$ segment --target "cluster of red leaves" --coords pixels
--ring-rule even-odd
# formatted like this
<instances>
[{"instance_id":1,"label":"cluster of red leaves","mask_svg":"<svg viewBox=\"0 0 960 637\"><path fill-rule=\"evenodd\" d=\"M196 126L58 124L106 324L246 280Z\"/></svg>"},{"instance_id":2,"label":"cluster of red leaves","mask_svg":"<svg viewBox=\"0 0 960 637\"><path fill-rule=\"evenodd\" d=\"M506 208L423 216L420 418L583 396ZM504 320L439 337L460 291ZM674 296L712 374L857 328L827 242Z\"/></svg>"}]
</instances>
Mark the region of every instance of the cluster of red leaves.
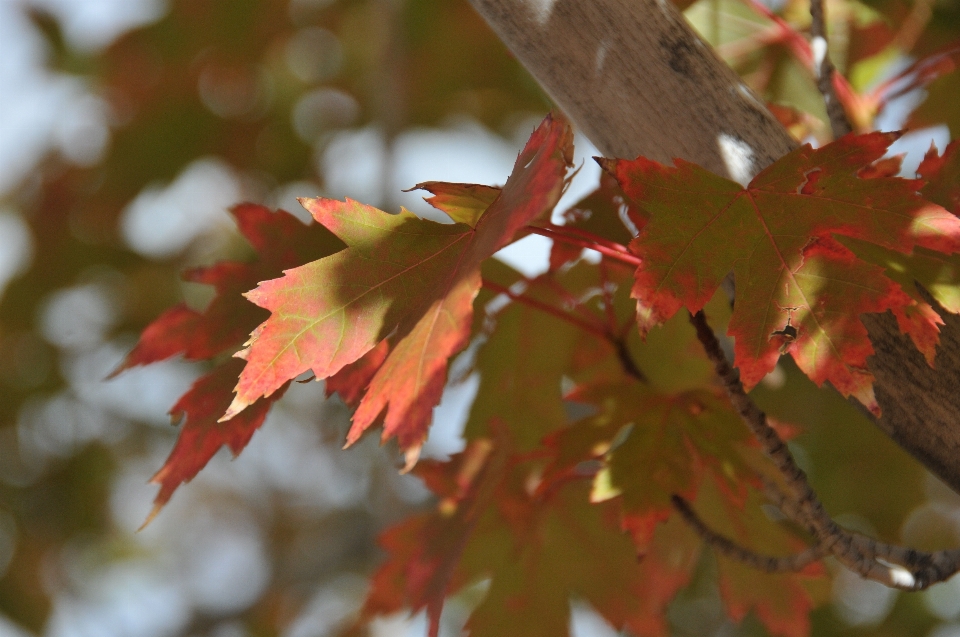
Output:
<instances>
[{"instance_id":1,"label":"cluster of red leaves","mask_svg":"<svg viewBox=\"0 0 960 637\"><path fill-rule=\"evenodd\" d=\"M184 280L213 286L217 294L203 312L199 312L181 303L165 312L146 328L138 342L114 375L134 366L145 365L179 355L189 360L217 359L236 352L248 334L264 319L263 312L243 299L242 294L262 280L277 276L286 268L336 252L342 248L341 242L325 228L318 225L307 226L285 211L272 212L261 206L242 203L231 210L240 231L257 253L257 260L249 263L225 262L185 271ZM271 405L283 392L278 392L239 417L219 422L232 399L232 388L242 367L239 361L227 358L198 380L170 411L175 422L183 420L183 428L173 450L163 467L151 480L161 486L148 522L170 498L177 487L193 478L223 445L227 445L235 455L240 453L265 418Z\"/></svg>"},{"instance_id":2,"label":"cluster of red leaves","mask_svg":"<svg viewBox=\"0 0 960 637\"><path fill-rule=\"evenodd\" d=\"M471 635L564 635L567 630L571 595L586 600L611 623L640 635L666 635L665 608L692 576L702 547L671 509L672 496L687 498L712 527L756 552L780 556L803 545L790 531L764 517L756 485L767 468L738 417L718 388L691 329L676 311L703 309L732 270L737 290L729 330L745 385L754 386L788 352L815 382L827 381L875 409L866 358L872 351L859 315L890 310L932 363L940 319L912 285L918 279L947 310L958 310L953 253L960 249L960 220L940 203L957 210L958 147L930 153L919 170L924 181L895 178L898 162L881 159L892 135L849 136L816 151L804 146L764 171L745 188L681 161L672 169L647 160L601 160L609 176L567 215L565 226L550 226L545 219L563 192L572 155L571 130L562 118L549 116L528 141L504 187L432 183L420 185L455 224L429 222L404 211L395 216L352 201L303 200L318 224L304 226L285 213L244 205L233 212L259 257L255 263L225 263L187 273L187 279L213 284L218 295L203 313L178 305L149 326L124 367L182 354L195 360L235 353L248 331L247 347L200 379L172 410L187 417L177 446L155 479L161 486L157 509L224 444L238 454L292 378L309 371L356 409L348 445L382 419L384 440L395 436L411 467L440 500L437 508L386 531L382 541L390 556L376 576L356 629L378 614L426 609L436 636L444 598L489 579L489 590L466 624ZM720 594L735 621L752 611L775 635L806 636L819 565L800 573L767 575L719 556ZM476 337L480 386L466 426L467 450L447 462L415 461L447 377L448 361ZM534 225L556 234L549 272L530 281L489 257ZM579 259L585 237L604 252L599 264Z\"/></svg>"}]
</instances>

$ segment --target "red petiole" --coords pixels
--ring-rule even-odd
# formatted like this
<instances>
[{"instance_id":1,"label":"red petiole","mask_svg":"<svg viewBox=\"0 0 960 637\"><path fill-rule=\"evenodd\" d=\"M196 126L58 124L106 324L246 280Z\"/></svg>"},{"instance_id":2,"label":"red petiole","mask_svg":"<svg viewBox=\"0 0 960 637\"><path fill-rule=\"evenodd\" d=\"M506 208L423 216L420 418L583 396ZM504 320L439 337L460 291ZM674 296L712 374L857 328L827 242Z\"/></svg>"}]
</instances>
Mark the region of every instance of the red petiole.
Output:
<instances>
[{"instance_id":1,"label":"red petiole","mask_svg":"<svg viewBox=\"0 0 960 637\"><path fill-rule=\"evenodd\" d=\"M572 245L594 250L604 255L636 267L641 264L641 260L630 253L625 246L604 239L583 231L570 232L573 229L564 229L560 226L549 227L527 226L526 230L536 234Z\"/></svg>"},{"instance_id":2,"label":"red petiole","mask_svg":"<svg viewBox=\"0 0 960 637\"><path fill-rule=\"evenodd\" d=\"M591 323L570 314L550 305L524 295L514 293L508 288L492 282L483 278L483 286L495 292L506 295L511 299L542 311L562 320L566 321L604 340L610 340L610 335L601 327Z\"/></svg>"}]
</instances>

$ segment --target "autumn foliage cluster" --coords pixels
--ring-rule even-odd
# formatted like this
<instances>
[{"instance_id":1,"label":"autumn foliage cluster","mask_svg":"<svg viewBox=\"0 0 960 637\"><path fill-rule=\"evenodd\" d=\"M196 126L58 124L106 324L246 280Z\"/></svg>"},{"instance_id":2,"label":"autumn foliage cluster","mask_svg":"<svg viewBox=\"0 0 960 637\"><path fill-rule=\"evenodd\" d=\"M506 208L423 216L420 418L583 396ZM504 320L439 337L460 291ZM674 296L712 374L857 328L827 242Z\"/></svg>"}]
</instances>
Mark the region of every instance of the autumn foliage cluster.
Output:
<instances>
[{"instance_id":1,"label":"autumn foliage cluster","mask_svg":"<svg viewBox=\"0 0 960 637\"><path fill-rule=\"evenodd\" d=\"M664 635L666 606L691 577L702 543L671 511L674 495L690 500L722 533L767 554L787 553L804 542L759 512L761 478L770 471L710 371L682 315L708 309L709 318L725 326L744 385L750 390L787 354L818 386L827 383L878 412L866 359L873 352L859 314L889 310L932 365L942 321L912 283L917 279L947 310L960 311L939 288L953 282L960 242L960 217L933 201L959 202L957 146L928 154L915 181L896 177L900 162L882 159L895 134L850 135L816 150L806 145L763 171L745 188L683 161L670 168L645 159L600 161L609 177L558 226L548 221L572 167L572 132L565 120L554 114L532 133L504 187L431 182L418 185L454 223L423 220L406 211L393 215L351 200L302 199L317 224L303 227L288 214L246 204L232 211L260 258L256 263L222 263L185 274L191 280L216 285L218 295L202 314L178 305L149 326L124 366L148 364L178 354L200 360L238 351L193 385L172 410L184 417L180 440L154 480L159 484L158 509L225 444L238 454L289 383L308 372L356 408L347 446L380 423L383 442L395 438L407 464L439 498L438 509L385 532L388 561L377 574L362 616L426 607L435 632L445 597L489 577L489 589L467 624L472 635L564 633L570 595L583 596L611 623L639 635ZM808 588L824 571L817 563L795 574L767 575L721 556L720 587L729 612L738 621L752 610L773 634L805 636L813 600ZM482 379L465 434L468 448L447 462L416 462L453 357L476 341L471 364ZM530 231L554 238L550 272L531 280L488 258ZM677 382L664 381L652 365L702 368ZM640 337L662 329L656 359ZM736 291L728 305L719 289L732 270ZM598 262L582 259L585 246L601 254ZM571 563L565 556L583 551L591 556ZM570 423L570 404L586 415Z\"/></svg>"},{"instance_id":2,"label":"autumn foliage cluster","mask_svg":"<svg viewBox=\"0 0 960 637\"><path fill-rule=\"evenodd\" d=\"M873 120L896 96L925 87L929 97L906 120L911 127L946 121L957 137L955 31L917 13L913 3L890 2L875 10L883 19L869 21L853 10L841 16L848 28L847 67L901 50L913 54L916 63L868 90L839 73L834 84L855 132L831 141L824 122L795 104L770 108L794 135L807 142L741 186L680 159L666 166L645 158L596 158L603 171L596 189L560 215L554 210L576 171L573 126L555 109L534 129L502 186L429 181L414 185L449 221L440 224L403 209L382 210L351 199L305 196L299 200L313 221L257 203L237 203L229 213L251 250L246 260L222 260L183 271L182 280L210 287L212 300L201 308L184 301L153 315L114 375L179 356L207 370L169 410L180 430L176 442L152 480L159 488L147 525L224 447L239 456L292 383L302 383L344 403L352 412L346 447L376 435L396 457L397 470L415 475L433 495L428 507L388 526L378 539L385 554L357 616L340 628L359 636L379 617L426 610L431 637L440 633L443 607L454 596L471 606L465 629L472 636L569 635L572 603L586 602L613 626L639 637L671 635L671 608L704 579L717 584L725 615L740 625L756 620L769 635L806 637L840 567L817 556L792 569L764 569L717 548L717 537L756 556L803 555L811 535L770 504L770 485L784 481L730 398L690 320L704 316L747 391L771 413L770 424L784 441L797 437L822 413L817 397L836 392L879 415L868 359L875 352L860 316L887 312L934 368L943 314L960 312L960 142L929 150L913 176L902 177L901 159L889 150L900 134L873 131ZM176 128L163 115L183 105L165 97L194 90L178 84L205 52L199 27L187 40L195 57L161 48L175 63L151 85L129 61L153 50L137 39L120 42L106 74L127 92L139 138L120 137L102 181L114 199L85 199L94 176L58 172L46 191L37 226L66 200L80 212L44 239L47 248L80 253L69 227L94 227L151 175L128 154ZM724 10L760 25L743 40L718 32L714 42L758 93L776 98L814 59L792 2L779 15L750 0ZM187 136L204 151L221 153L240 164L257 154L258 169L296 176L309 152L249 115L226 114L198 124L210 137ZM477 117L491 119L542 99L520 80L514 92L445 93L456 72L410 63L409 91L444 96L446 106L468 103ZM444 389L474 374L480 383L463 432L464 450L445 461L420 457ZM552 240L548 271L531 279L494 257L498 251L532 233ZM513 72L505 53L485 65L490 36L466 32L481 53L455 61L495 84ZM408 52L419 61L453 55L432 29L412 27ZM323 14L346 33L371 16L353 5ZM443 27L460 24L470 7L435 10L412 3ZM409 121L435 122L440 99L410 105ZM783 410L763 392L777 375L789 376ZM223 72L245 55L224 45L222 58L205 61ZM188 32L201 12L181 5L176 17ZM352 75L339 82L346 91L365 91ZM250 20L245 27L255 34L274 22ZM368 62L363 54L346 51L356 69ZM843 492L870 485L832 485Z\"/></svg>"}]
</instances>

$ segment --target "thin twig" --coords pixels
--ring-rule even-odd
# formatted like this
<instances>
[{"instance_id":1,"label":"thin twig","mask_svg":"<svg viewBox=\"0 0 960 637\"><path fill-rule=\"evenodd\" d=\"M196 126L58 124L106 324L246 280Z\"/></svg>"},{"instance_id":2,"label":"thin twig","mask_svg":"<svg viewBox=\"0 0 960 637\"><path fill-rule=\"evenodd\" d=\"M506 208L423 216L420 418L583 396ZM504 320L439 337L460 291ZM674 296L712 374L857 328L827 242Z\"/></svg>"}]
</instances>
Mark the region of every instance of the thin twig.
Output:
<instances>
[{"instance_id":1,"label":"thin twig","mask_svg":"<svg viewBox=\"0 0 960 637\"><path fill-rule=\"evenodd\" d=\"M827 555L828 551L816 546L804 550L796 554L784 556L774 556L764 555L750 550L709 528L705 522L698 516L687 501L674 494L671 499L673 506L705 542L724 555L760 570L771 573L798 572Z\"/></svg>"},{"instance_id":2,"label":"thin twig","mask_svg":"<svg viewBox=\"0 0 960 637\"><path fill-rule=\"evenodd\" d=\"M518 302L540 310L557 318L572 324L579 328L604 340L609 340L609 334L600 326L593 324L550 305L524 295L515 293L508 288L483 278L482 285L494 292L505 295L511 299Z\"/></svg>"},{"instance_id":3,"label":"thin twig","mask_svg":"<svg viewBox=\"0 0 960 637\"><path fill-rule=\"evenodd\" d=\"M596 243L591 240L587 240L572 236L557 230L534 226L527 226L526 229L532 233L573 245L594 250L604 255L636 267L640 265L641 261L639 258L631 254L609 246Z\"/></svg>"},{"instance_id":4,"label":"thin twig","mask_svg":"<svg viewBox=\"0 0 960 637\"><path fill-rule=\"evenodd\" d=\"M852 127L847 117L842 104L839 99L833 83L833 78L836 71L829 56L823 0L811 0L810 10L812 21L811 27L813 60L813 65L819 91L823 97L834 138L839 138L852 131Z\"/></svg>"},{"instance_id":5,"label":"thin twig","mask_svg":"<svg viewBox=\"0 0 960 637\"><path fill-rule=\"evenodd\" d=\"M823 76L817 72L819 64L810 44L801 34L782 18L778 16L759 0L746 0L747 4L761 15L770 20L783 31L782 41L801 64L810 69L816 78ZM833 103L838 104L847 104L854 112L860 112L866 108L861 97L853 88L847 79L841 73L830 73L826 75L831 81L835 96ZM826 44L825 37L822 42Z\"/></svg>"},{"instance_id":6,"label":"thin twig","mask_svg":"<svg viewBox=\"0 0 960 637\"><path fill-rule=\"evenodd\" d=\"M627 347L625 338L620 338L610 335L608 339L615 349L619 360L625 372L630 376L643 383L649 382L647 378L637 365Z\"/></svg>"},{"instance_id":7,"label":"thin twig","mask_svg":"<svg viewBox=\"0 0 960 637\"><path fill-rule=\"evenodd\" d=\"M591 323L552 306L522 294L516 294L508 288L495 283L486 279L482 279L483 286L497 293L505 295L513 300L544 312L559 319L567 322L599 338L612 346L623 369L626 374L643 383L647 383L648 379L636 364L626 345L626 338L612 333L600 326Z\"/></svg>"},{"instance_id":8,"label":"thin twig","mask_svg":"<svg viewBox=\"0 0 960 637\"><path fill-rule=\"evenodd\" d=\"M960 550L948 550L929 553L883 543L848 531L836 524L829 516L787 447L773 428L769 426L765 415L747 395L739 378L739 372L731 367L702 311L690 315L690 320L707 355L724 385L733 406L757 439L784 479L788 493L784 494L768 484L768 494L787 516L803 526L814 537L817 547L828 552L849 568L865 577L902 590L922 590L933 584L947 579L960 570Z\"/></svg>"}]
</instances>

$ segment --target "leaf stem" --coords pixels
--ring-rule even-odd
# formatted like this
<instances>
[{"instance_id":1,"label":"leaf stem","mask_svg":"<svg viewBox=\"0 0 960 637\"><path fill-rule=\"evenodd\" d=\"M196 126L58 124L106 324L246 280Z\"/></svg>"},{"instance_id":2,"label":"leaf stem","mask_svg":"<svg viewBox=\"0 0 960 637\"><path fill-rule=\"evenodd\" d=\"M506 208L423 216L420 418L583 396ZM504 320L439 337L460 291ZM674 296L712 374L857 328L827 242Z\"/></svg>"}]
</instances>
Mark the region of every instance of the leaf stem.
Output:
<instances>
[{"instance_id":1,"label":"leaf stem","mask_svg":"<svg viewBox=\"0 0 960 637\"><path fill-rule=\"evenodd\" d=\"M524 295L515 293L508 288L483 278L483 286L497 293L506 295L511 299L547 313L559 319L572 324L583 330L607 341L609 336L603 328L570 314L550 305Z\"/></svg>"},{"instance_id":2,"label":"leaf stem","mask_svg":"<svg viewBox=\"0 0 960 637\"><path fill-rule=\"evenodd\" d=\"M626 374L641 382L645 383L649 380L636 364L627 347L625 337L613 334L602 327L574 316L557 308L522 294L516 294L508 288L483 278L483 286L495 292L506 295L511 299L542 311L567 322L599 338L612 346Z\"/></svg>"},{"instance_id":3,"label":"leaf stem","mask_svg":"<svg viewBox=\"0 0 960 637\"><path fill-rule=\"evenodd\" d=\"M599 245L603 245L621 253L627 254L631 254L628 248L624 245L578 227L574 226L564 226L548 223L541 226L533 226L540 227L562 234L574 237L578 237Z\"/></svg>"},{"instance_id":4,"label":"leaf stem","mask_svg":"<svg viewBox=\"0 0 960 637\"><path fill-rule=\"evenodd\" d=\"M560 226L550 228L534 226L526 226L527 231L559 241L597 251L604 255L627 264L637 267L641 264L641 260L628 252L625 246L601 239L592 235L590 239L582 238L571 233L569 229L561 231L557 230ZM597 243L598 239L604 243Z\"/></svg>"},{"instance_id":5,"label":"leaf stem","mask_svg":"<svg viewBox=\"0 0 960 637\"><path fill-rule=\"evenodd\" d=\"M755 436L784 479L788 493L783 493L772 484L767 485L767 495L789 517L806 528L815 540L815 545L837 558L841 563L862 576L902 590L917 591L950 578L960 569L960 548L930 553L884 543L843 529L827 513L803 471L799 468L786 445L767 421L766 416L746 394L737 371L729 363L703 312L689 316L698 338L721 380L734 407Z\"/></svg>"}]
</instances>

